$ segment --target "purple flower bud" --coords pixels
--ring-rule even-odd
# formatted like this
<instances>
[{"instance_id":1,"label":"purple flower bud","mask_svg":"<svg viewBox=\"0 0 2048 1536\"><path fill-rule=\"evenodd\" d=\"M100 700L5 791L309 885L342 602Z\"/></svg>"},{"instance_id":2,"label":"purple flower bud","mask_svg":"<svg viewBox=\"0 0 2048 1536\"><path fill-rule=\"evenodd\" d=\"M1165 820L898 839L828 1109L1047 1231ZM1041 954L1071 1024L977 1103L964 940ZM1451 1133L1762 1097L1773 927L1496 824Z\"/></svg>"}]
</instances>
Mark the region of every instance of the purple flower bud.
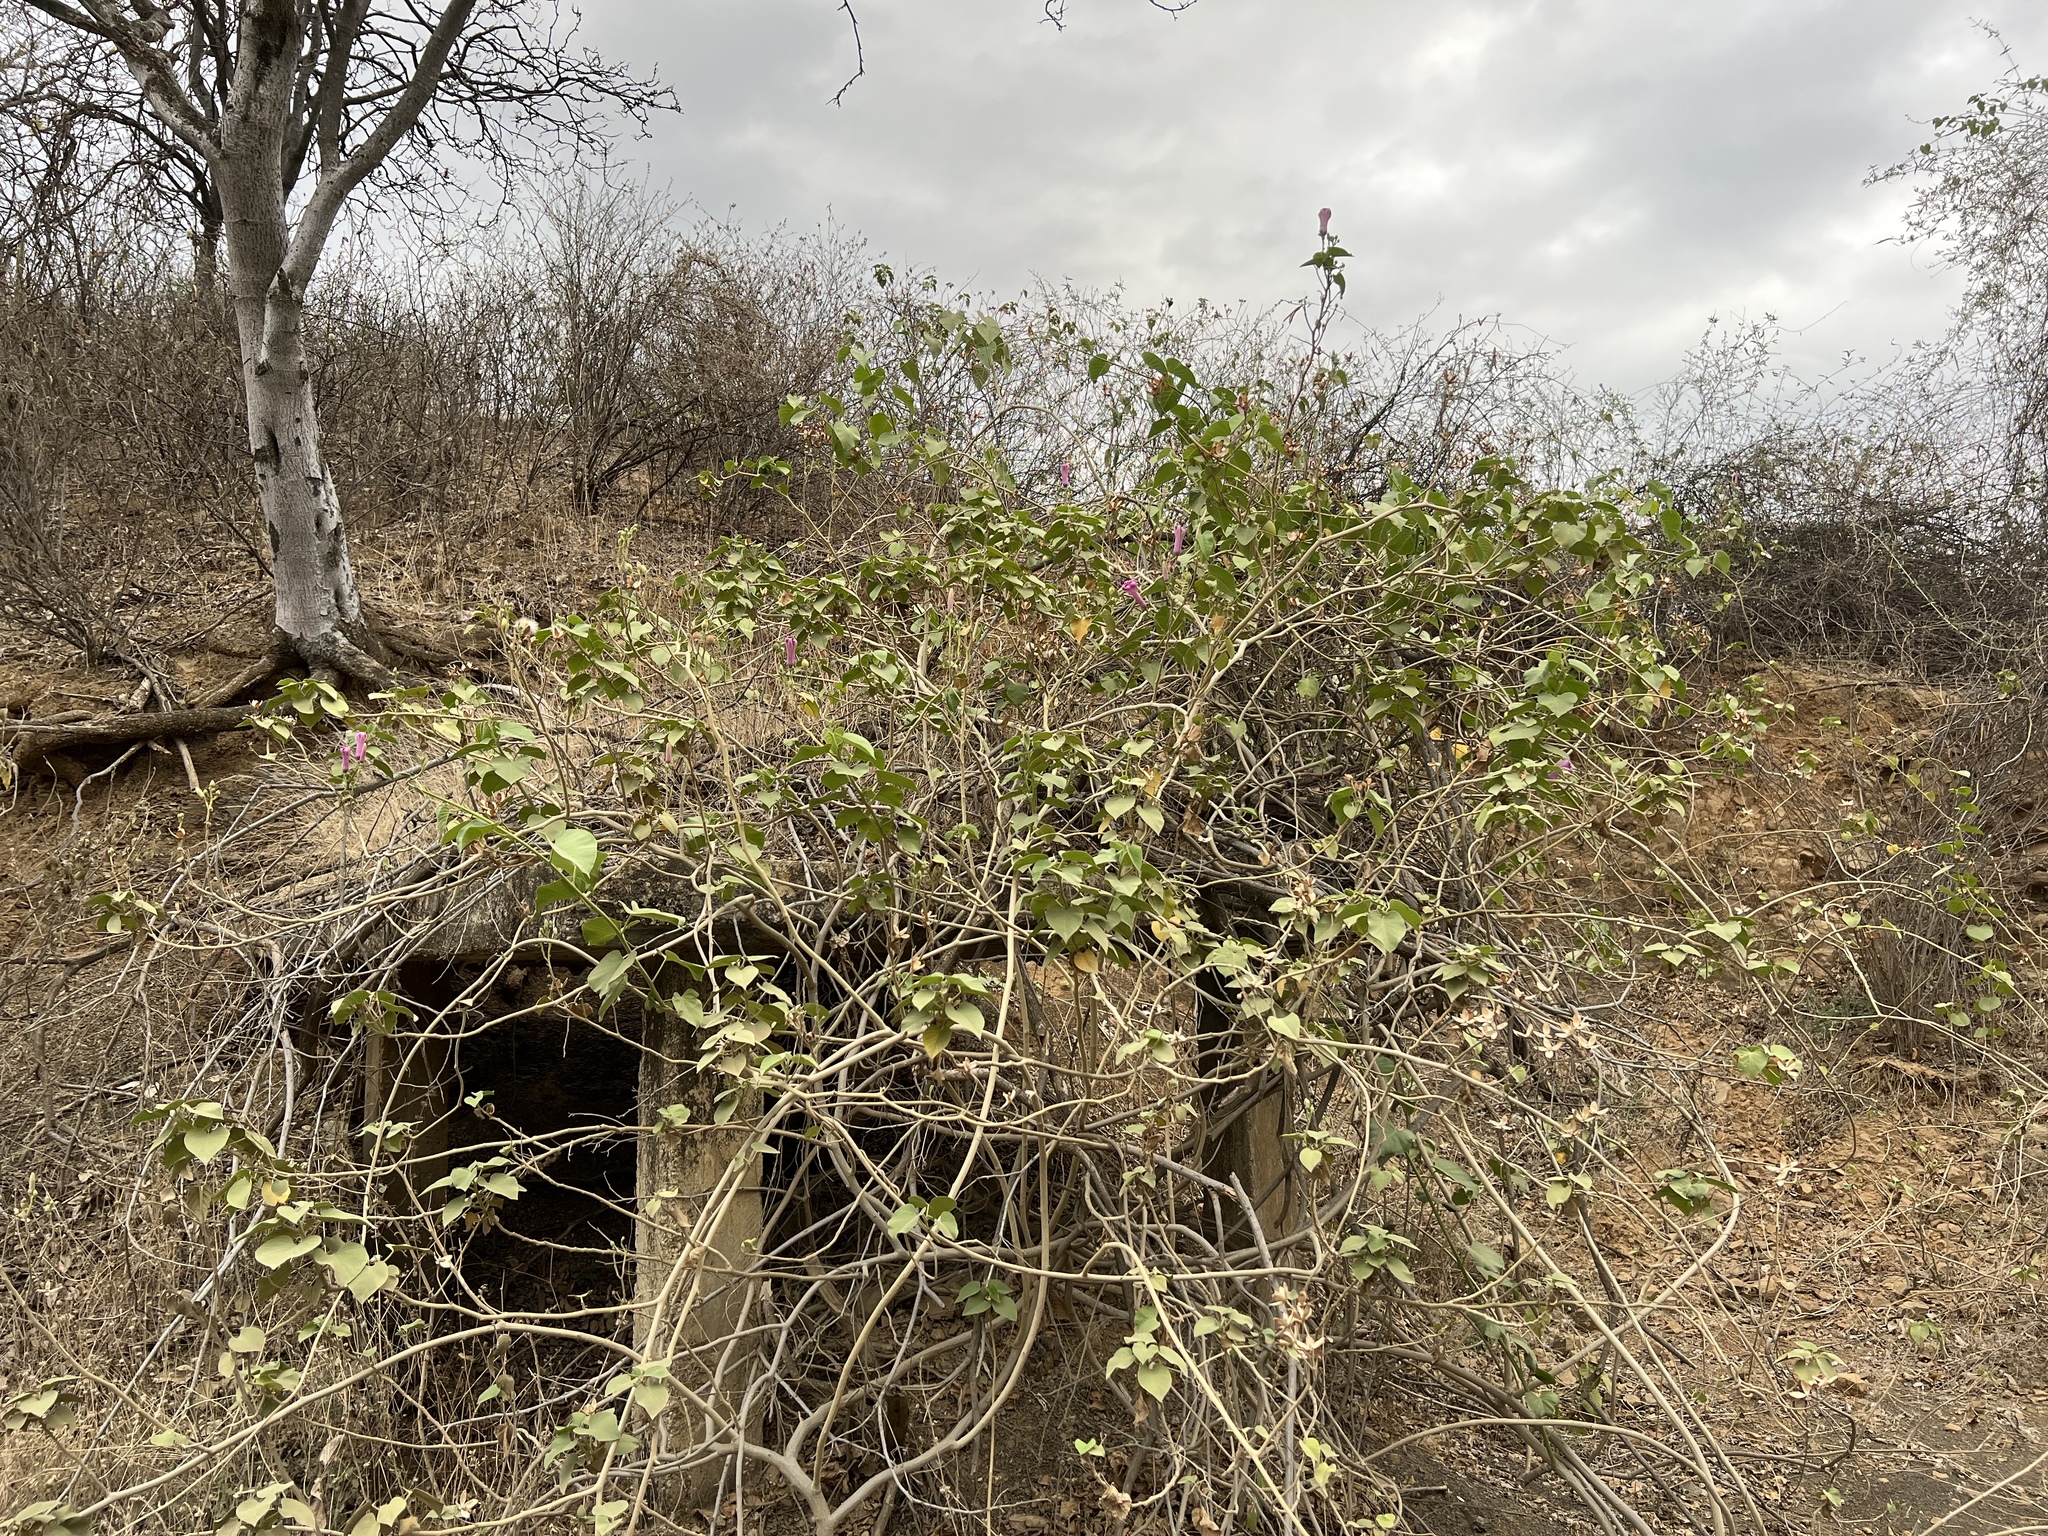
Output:
<instances>
[{"instance_id":1,"label":"purple flower bud","mask_svg":"<svg viewBox=\"0 0 2048 1536\"><path fill-rule=\"evenodd\" d=\"M1186 523L1176 522L1173 527L1173 553L1176 558L1180 556L1183 550L1187 527Z\"/></svg>"},{"instance_id":2,"label":"purple flower bud","mask_svg":"<svg viewBox=\"0 0 2048 1536\"><path fill-rule=\"evenodd\" d=\"M1574 767L1569 754L1560 756L1557 763L1557 769L1562 774L1570 774L1574 772Z\"/></svg>"},{"instance_id":3,"label":"purple flower bud","mask_svg":"<svg viewBox=\"0 0 2048 1536\"><path fill-rule=\"evenodd\" d=\"M784 660L786 666L792 667L796 666L798 644L797 639L793 633L786 633L784 637Z\"/></svg>"},{"instance_id":4,"label":"purple flower bud","mask_svg":"<svg viewBox=\"0 0 2048 1536\"><path fill-rule=\"evenodd\" d=\"M351 769L361 766L367 758L367 734L359 730L344 735L340 750L340 756L345 766Z\"/></svg>"},{"instance_id":5,"label":"purple flower bud","mask_svg":"<svg viewBox=\"0 0 2048 1536\"><path fill-rule=\"evenodd\" d=\"M1071 488L1073 481L1071 461L1062 460L1059 467L1059 477L1062 488Z\"/></svg>"},{"instance_id":6,"label":"purple flower bud","mask_svg":"<svg viewBox=\"0 0 2048 1536\"><path fill-rule=\"evenodd\" d=\"M1324 238L1328 238L1330 221L1332 216L1332 210L1327 207L1319 209L1319 235Z\"/></svg>"}]
</instances>

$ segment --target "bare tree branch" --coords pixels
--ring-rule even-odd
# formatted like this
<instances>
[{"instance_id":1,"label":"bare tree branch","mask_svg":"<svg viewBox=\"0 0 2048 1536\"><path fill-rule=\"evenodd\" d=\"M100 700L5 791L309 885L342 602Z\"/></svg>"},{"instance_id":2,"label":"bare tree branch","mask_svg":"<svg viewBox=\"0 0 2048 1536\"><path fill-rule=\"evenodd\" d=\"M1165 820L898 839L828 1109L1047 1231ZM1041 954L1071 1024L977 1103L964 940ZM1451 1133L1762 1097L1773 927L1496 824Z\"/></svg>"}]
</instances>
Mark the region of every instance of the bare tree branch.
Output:
<instances>
[{"instance_id":1,"label":"bare tree branch","mask_svg":"<svg viewBox=\"0 0 2048 1536\"><path fill-rule=\"evenodd\" d=\"M858 18L851 5L850 0L840 0L839 9L847 15L851 34L856 48L856 70L839 88L832 98L832 105L840 106L849 90L865 73L864 51Z\"/></svg>"}]
</instances>

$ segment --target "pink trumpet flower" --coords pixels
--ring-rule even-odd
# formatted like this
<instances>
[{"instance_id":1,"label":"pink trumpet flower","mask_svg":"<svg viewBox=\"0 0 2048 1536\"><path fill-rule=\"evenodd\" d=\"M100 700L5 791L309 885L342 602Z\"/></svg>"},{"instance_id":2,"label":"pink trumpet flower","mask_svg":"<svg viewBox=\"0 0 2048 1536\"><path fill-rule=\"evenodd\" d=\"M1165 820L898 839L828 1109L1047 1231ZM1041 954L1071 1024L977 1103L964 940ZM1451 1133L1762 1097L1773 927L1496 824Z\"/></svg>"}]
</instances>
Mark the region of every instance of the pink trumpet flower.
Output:
<instances>
[{"instance_id":1,"label":"pink trumpet flower","mask_svg":"<svg viewBox=\"0 0 2048 1536\"><path fill-rule=\"evenodd\" d=\"M1062 488L1071 488L1073 481L1071 461L1062 460L1059 469L1059 477Z\"/></svg>"},{"instance_id":2,"label":"pink trumpet flower","mask_svg":"<svg viewBox=\"0 0 2048 1536\"><path fill-rule=\"evenodd\" d=\"M1327 207L1319 209L1319 235L1323 238L1328 238L1330 232L1329 228L1333 210Z\"/></svg>"},{"instance_id":3,"label":"pink trumpet flower","mask_svg":"<svg viewBox=\"0 0 2048 1536\"><path fill-rule=\"evenodd\" d=\"M346 768L353 769L362 766L367 757L367 736L364 731L358 730L345 734L339 750L341 759Z\"/></svg>"},{"instance_id":4,"label":"pink trumpet flower","mask_svg":"<svg viewBox=\"0 0 2048 1536\"><path fill-rule=\"evenodd\" d=\"M1173 527L1173 553L1176 558L1180 556L1183 550L1187 527L1185 523L1176 522Z\"/></svg>"},{"instance_id":5,"label":"pink trumpet flower","mask_svg":"<svg viewBox=\"0 0 2048 1536\"><path fill-rule=\"evenodd\" d=\"M1119 590L1139 607L1146 607L1146 600L1142 594L1139 584L1134 577L1127 577L1120 585Z\"/></svg>"},{"instance_id":6,"label":"pink trumpet flower","mask_svg":"<svg viewBox=\"0 0 2048 1536\"><path fill-rule=\"evenodd\" d=\"M787 633L784 637L784 656L785 666L793 667L797 664L798 644L797 639L793 633Z\"/></svg>"}]
</instances>

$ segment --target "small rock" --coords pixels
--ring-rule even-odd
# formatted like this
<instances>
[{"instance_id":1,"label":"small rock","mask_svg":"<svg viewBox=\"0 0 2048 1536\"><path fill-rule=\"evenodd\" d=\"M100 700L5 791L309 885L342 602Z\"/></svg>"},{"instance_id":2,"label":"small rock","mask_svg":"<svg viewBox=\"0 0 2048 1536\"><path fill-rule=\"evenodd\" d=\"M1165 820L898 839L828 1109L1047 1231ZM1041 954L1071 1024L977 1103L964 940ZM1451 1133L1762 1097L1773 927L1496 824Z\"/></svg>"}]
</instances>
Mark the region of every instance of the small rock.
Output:
<instances>
[{"instance_id":1,"label":"small rock","mask_svg":"<svg viewBox=\"0 0 2048 1536\"><path fill-rule=\"evenodd\" d=\"M1895 1298L1903 1298L1911 1292L1912 1284L1904 1275L1894 1275L1885 1276L1881 1282L1884 1289Z\"/></svg>"}]
</instances>

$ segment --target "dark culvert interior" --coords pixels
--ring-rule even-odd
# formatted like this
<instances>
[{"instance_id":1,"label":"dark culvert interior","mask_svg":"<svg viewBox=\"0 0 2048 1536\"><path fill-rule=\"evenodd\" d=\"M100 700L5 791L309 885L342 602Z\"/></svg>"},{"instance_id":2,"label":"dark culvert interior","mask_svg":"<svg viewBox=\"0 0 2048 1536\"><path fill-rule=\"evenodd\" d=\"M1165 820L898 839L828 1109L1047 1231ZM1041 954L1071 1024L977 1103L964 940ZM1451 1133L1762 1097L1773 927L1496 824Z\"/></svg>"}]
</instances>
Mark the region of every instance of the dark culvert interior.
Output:
<instances>
[{"instance_id":1,"label":"dark culvert interior","mask_svg":"<svg viewBox=\"0 0 2048 1536\"><path fill-rule=\"evenodd\" d=\"M449 1053L449 1166L487 1160L508 1143L532 1138L526 1151L539 1165L516 1171L524 1191L499 1209L495 1226L470 1236L461 1261L464 1277L488 1302L511 1311L614 1305L631 1290L639 1051L628 1022L610 1018L601 1025L560 1008L533 1006L545 993L545 974L513 968L483 1000ZM461 993L484 969L478 962L408 966L401 982L423 1019Z\"/></svg>"}]
</instances>

